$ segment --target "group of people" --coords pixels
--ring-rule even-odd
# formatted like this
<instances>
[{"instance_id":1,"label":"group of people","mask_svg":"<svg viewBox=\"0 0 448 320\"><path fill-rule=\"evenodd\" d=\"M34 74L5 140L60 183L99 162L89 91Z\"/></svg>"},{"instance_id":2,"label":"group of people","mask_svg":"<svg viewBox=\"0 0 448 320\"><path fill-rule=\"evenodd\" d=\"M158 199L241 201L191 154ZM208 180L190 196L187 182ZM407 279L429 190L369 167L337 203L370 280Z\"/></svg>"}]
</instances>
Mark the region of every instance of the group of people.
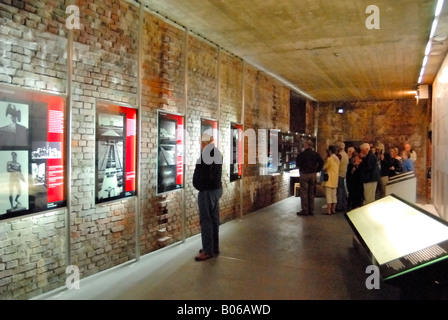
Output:
<instances>
[{"instance_id":1,"label":"group of people","mask_svg":"<svg viewBox=\"0 0 448 320\"><path fill-rule=\"evenodd\" d=\"M386 188L389 178L398 174L413 171L417 155L409 143L405 143L401 152L396 148L391 148L386 152L383 144L379 143L375 146L365 142L358 147L349 147L345 152L345 145L342 141L329 146L327 150L327 156L325 160L313 149L312 141L305 141L304 150L298 157L297 164L300 171L300 186L301 210L296 215L314 215L314 203L317 181L317 174L321 172L322 185L325 191L326 207L324 214L331 215L337 212L345 212L372 202L377 199L385 196Z\"/></svg>"},{"instance_id":2,"label":"group of people","mask_svg":"<svg viewBox=\"0 0 448 320\"><path fill-rule=\"evenodd\" d=\"M392 148L386 153L383 144L379 143L375 146L365 142L358 147L349 147L346 152L344 142L339 142L328 147L325 161L319 153L314 150L312 141L308 140L304 144L304 151L300 153L297 159L297 165L300 171L300 193L302 210L296 215L314 215L315 197L317 182L317 173L322 172L321 176L324 177L322 184L325 188L326 208L325 214L331 215L337 212L345 212L369 203L385 195L385 188L389 178L398 174L413 170L417 155L407 142L399 155L398 149ZM198 191L198 203L201 232L202 247L195 257L195 261L205 261L219 254L219 200L224 192L221 181L223 157L219 149L215 146L213 136L203 133L201 139L201 155L197 161L193 177L193 185Z\"/></svg>"}]
</instances>

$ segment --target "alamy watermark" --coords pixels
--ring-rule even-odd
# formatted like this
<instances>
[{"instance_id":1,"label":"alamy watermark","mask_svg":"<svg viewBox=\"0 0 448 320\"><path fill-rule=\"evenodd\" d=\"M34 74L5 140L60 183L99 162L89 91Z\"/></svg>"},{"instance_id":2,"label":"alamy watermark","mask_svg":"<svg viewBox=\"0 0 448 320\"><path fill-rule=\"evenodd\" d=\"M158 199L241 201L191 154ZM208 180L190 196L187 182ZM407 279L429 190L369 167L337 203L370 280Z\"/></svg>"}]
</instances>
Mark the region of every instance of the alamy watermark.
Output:
<instances>
[{"instance_id":1,"label":"alamy watermark","mask_svg":"<svg viewBox=\"0 0 448 320\"><path fill-rule=\"evenodd\" d=\"M73 265L69 265L66 269L66 273L69 274L66 279L66 288L69 290L80 289L80 274L79 269L77 266Z\"/></svg>"},{"instance_id":2,"label":"alamy watermark","mask_svg":"<svg viewBox=\"0 0 448 320\"><path fill-rule=\"evenodd\" d=\"M365 282L366 288L370 290L373 289L380 289L380 271L378 266L374 265L368 265L366 269L365 274L370 274L367 278Z\"/></svg>"},{"instance_id":3,"label":"alamy watermark","mask_svg":"<svg viewBox=\"0 0 448 320\"><path fill-rule=\"evenodd\" d=\"M70 30L75 29L80 29L80 11L78 6L74 5L68 5L66 9L66 13L71 15L66 19L66 28Z\"/></svg>"},{"instance_id":4,"label":"alamy watermark","mask_svg":"<svg viewBox=\"0 0 448 320\"><path fill-rule=\"evenodd\" d=\"M380 8L376 5L369 5L366 9L365 13L370 14L367 18L365 22L366 28L370 30L373 29L380 29ZM66 7L66 13L70 15L66 18L66 26L68 30L76 29L80 29L80 10L78 6L74 5L70 5Z\"/></svg>"},{"instance_id":5,"label":"alamy watermark","mask_svg":"<svg viewBox=\"0 0 448 320\"><path fill-rule=\"evenodd\" d=\"M380 10L378 6L374 5L369 5L366 9L366 14L371 14L367 18L365 22L365 24L366 28L370 30L373 29L380 29Z\"/></svg>"}]
</instances>

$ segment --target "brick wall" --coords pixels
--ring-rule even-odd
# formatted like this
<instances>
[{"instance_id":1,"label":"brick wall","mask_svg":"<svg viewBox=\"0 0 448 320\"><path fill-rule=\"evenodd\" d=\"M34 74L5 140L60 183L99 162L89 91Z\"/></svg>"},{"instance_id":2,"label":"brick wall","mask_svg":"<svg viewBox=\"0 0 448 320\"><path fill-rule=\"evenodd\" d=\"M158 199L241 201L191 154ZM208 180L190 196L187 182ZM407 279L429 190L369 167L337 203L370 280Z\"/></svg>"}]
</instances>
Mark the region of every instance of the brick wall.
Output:
<instances>
[{"instance_id":1,"label":"brick wall","mask_svg":"<svg viewBox=\"0 0 448 320\"><path fill-rule=\"evenodd\" d=\"M402 150L404 142L409 141L412 147L417 153L418 158L415 168L417 179L417 194L420 199L426 200L426 196L427 136L428 121L426 104L416 104L415 100L378 101L345 103L319 103L318 112L318 150L322 156L325 156L325 151L328 145L340 141L362 141L373 143L382 142L386 149L396 147ZM342 104L345 110L345 114L336 114L336 107L340 107Z\"/></svg>"},{"instance_id":2,"label":"brick wall","mask_svg":"<svg viewBox=\"0 0 448 320\"><path fill-rule=\"evenodd\" d=\"M0 83L17 87L67 95L70 84L73 92L67 101L71 101L71 151L70 212L59 210L35 216L0 222L0 299L27 299L63 286L68 275L64 272L68 264L77 265L83 278L126 262L200 232L197 210L197 193L191 182L195 161L199 153L199 134L201 117L219 120L219 146L227 160L230 152L230 122L243 123L244 128L289 130L289 90L280 83L205 40L190 34L180 27L144 10L142 27L138 22L140 18L140 8L125 0L91 1L78 0L76 4L80 10L80 28L73 30L73 58L72 83L68 83L69 32L65 25L65 1L38 1L2 0L0 4ZM97 104L103 101L124 106L138 108L138 115L141 119L139 188L137 197L95 205L95 129ZM224 194L220 202L222 222L238 218L241 206L244 214L286 198L290 192L288 175L260 176L258 164L245 167L243 181L230 182L228 159L223 168ZM186 154L184 190L156 195L157 137L157 110L185 114L186 136ZM243 120L243 80L246 105ZM140 28L142 47L138 48ZM139 67L141 72L140 88L138 73ZM67 220L71 224L67 233ZM239 195L243 187L243 198Z\"/></svg>"},{"instance_id":3,"label":"brick wall","mask_svg":"<svg viewBox=\"0 0 448 320\"><path fill-rule=\"evenodd\" d=\"M59 2L51 1L13 1L0 1L0 54L2 58L0 64L0 83L27 89L34 89L65 93L67 84L67 57L66 53L67 41L67 33L65 27L65 8ZM65 210L61 210L53 212L21 219L0 222L0 299L21 298L27 298L61 286L65 283L65 261L67 236L66 229Z\"/></svg>"},{"instance_id":4,"label":"brick wall","mask_svg":"<svg viewBox=\"0 0 448 320\"><path fill-rule=\"evenodd\" d=\"M103 100L113 103L137 107L137 81L138 25L133 23L139 19L139 9L126 2L118 0L112 0L105 3L98 1L94 2L80 1L80 29L74 29L72 132L72 160L71 227L71 258L70 263L78 267L83 278L136 258L135 243L135 205L133 199L124 200L95 206L95 138L96 108L98 101Z\"/></svg>"}]
</instances>

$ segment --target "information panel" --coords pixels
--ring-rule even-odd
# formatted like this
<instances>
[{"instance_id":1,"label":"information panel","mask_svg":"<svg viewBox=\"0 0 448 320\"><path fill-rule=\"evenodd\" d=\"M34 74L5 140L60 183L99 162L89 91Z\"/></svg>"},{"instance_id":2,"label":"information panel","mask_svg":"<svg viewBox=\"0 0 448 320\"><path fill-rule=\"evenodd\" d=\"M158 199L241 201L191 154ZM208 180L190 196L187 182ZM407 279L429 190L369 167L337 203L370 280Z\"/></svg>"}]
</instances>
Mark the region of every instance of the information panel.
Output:
<instances>
[{"instance_id":1,"label":"information panel","mask_svg":"<svg viewBox=\"0 0 448 320\"><path fill-rule=\"evenodd\" d=\"M66 173L65 152L65 98L58 96L4 86L0 86L0 219L6 219L66 206L65 191L65 177Z\"/></svg>"},{"instance_id":2,"label":"information panel","mask_svg":"<svg viewBox=\"0 0 448 320\"><path fill-rule=\"evenodd\" d=\"M183 188L183 178L184 156L183 152L184 144L184 116L175 114L158 111L158 153L157 176L157 194L179 189Z\"/></svg>"},{"instance_id":3,"label":"information panel","mask_svg":"<svg viewBox=\"0 0 448 320\"><path fill-rule=\"evenodd\" d=\"M374 263L379 266L382 279L387 280L448 259L448 226L447 222L413 205L394 195L390 195L362 207L352 210L346 214L348 221Z\"/></svg>"},{"instance_id":4,"label":"information panel","mask_svg":"<svg viewBox=\"0 0 448 320\"><path fill-rule=\"evenodd\" d=\"M231 154L230 167L230 180L231 182L242 178L242 166L243 160L242 156L243 152L243 124L231 123L231 140L230 147L231 145L230 156Z\"/></svg>"},{"instance_id":5,"label":"information panel","mask_svg":"<svg viewBox=\"0 0 448 320\"><path fill-rule=\"evenodd\" d=\"M136 144L137 110L134 108L117 105L107 102L97 101L96 124L96 157L95 161L96 175L96 195L95 199L96 203L101 203L136 195Z\"/></svg>"}]
</instances>

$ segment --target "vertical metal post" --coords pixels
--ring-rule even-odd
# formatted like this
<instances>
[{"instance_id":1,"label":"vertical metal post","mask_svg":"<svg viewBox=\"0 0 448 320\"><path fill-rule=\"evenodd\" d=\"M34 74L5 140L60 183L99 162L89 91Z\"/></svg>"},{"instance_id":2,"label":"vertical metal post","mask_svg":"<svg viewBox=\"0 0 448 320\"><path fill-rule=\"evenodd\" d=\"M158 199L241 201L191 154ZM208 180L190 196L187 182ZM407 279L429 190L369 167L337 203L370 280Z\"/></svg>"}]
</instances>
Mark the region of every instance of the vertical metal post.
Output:
<instances>
[{"instance_id":1,"label":"vertical metal post","mask_svg":"<svg viewBox=\"0 0 448 320\"><path fill-rule=\"evenodd\" d=\"M190 142L186 140L189 136L187 133L187 123L186 118L187 120L188 104L188 67L189 69L188 61L189 39L189 33L187 28L185 28L184 58L184 119L184 139L183 148L184 160L183 167L184 165L183 172L183 181L184 187L182 190L182 242L184 242L186 238L186 193L186 169L188 161L188 156L187 151L186 144Z\"/></svg>"},{"instance_id":2,"label":"vertical metal post","mask_svg":"<svg viewBox=\"0 0 448 320\"><path fill-rule=\"evenodd\" d=\"M66 266L71 265L71 196L72 190L71 186L72 176L71 174L72 170L72 161L71 154L72 150L71 146L72 136L72 109L73 99L72 95L73 89L73 58L74 54L73 52L74 48L73 29L68 29L67 50L67 84L66 117L66 131L67 133L65 145L66 143L66 179L65 183L66 187L66 213L65 217L66 229Z\"/></svg>"},{"instance_id":3,"label":"vertical metal post","mask_svg":"<svg viewBox=\"0 0 448 320\"><path fill-rule=\"evenodd\" d=\"M242 89L241 106L242 104L241 113L241 117L240 122L242 125L244 130L245 128L244 124L245 114L245 68L244 70L245 66L244 60L242 60ZM243 169L242 176L239 182L240 184L240 218L244 217L243 216L244 194L244 186L243 182L244 176L244 171ZM241 138L243 139L243 144L242 142L243 147L241 151L242 153L243 165L245 160L244 133Z\"/></svg>"},{"instance_id":4,"label":"vertical metal post","mask_svg":"<svg viewBox=\"0 0 448 320\"><path fill-rule=\"evenodd\" d=\"M142 134L141 130L142 126L142 79L143 59L143 47L142 49L143 39L144 5L140 4L139 18L138 37L138 47L137 80L137 111L138 118L137 133L137 171L136 175L137 179L137 193L135 199L135 207L136 211L135 213L136 235L136 249L136 260L139 261L141 253L140 246L141 224L141 199L140 195L142 191L141 174L141 138Z\"/></svg>"}]
</instances>

